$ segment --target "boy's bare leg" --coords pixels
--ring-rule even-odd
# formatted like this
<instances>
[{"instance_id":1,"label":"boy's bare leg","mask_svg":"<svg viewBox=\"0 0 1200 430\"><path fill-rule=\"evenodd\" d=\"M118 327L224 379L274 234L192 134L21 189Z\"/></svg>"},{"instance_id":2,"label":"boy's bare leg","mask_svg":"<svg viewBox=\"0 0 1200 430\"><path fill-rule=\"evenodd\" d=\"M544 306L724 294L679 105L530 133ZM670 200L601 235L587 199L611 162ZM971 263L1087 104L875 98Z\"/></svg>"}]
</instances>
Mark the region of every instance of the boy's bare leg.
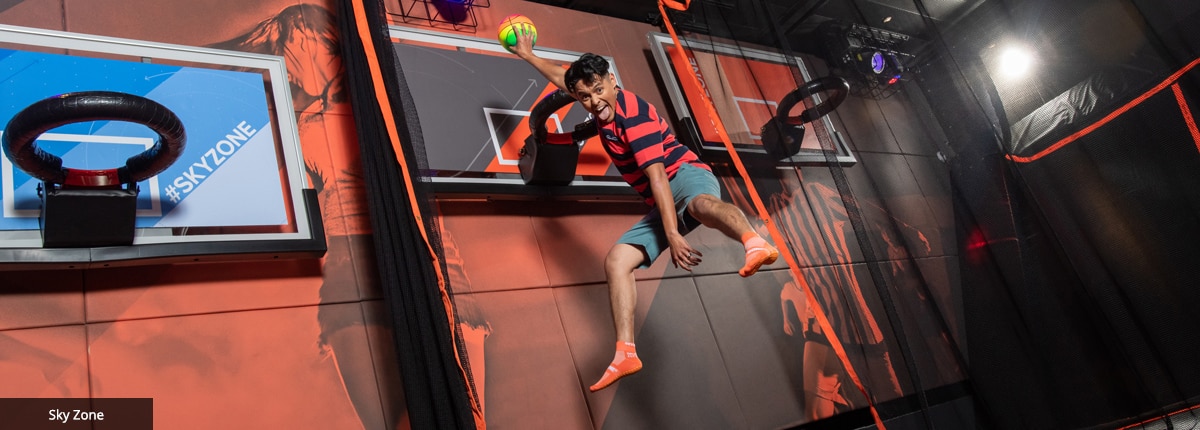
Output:
<instances>
[{"instance_id":1,"label":"boy's bare leg","mask_svg":"<svg viewBox=\"0 0 1200 430\"><path fill-rule=\"evenodd\" d=\"M778 250L755 232L751 227L744 213L738 207L707 194L702 194L691 200L688 207L689 213L704 225L718 230L730 238L740 241L746 249L744 266L739 270L739 274L744 277L750 276L757 272L761 266L774 263L778 257Z\"/></svg>"},{"instance_id":2,"label":"boy's bare leg","mask_svg":"<svg viewBox=\"0 0 1200 430\"><path fill-rule=\"evenodd\" d=\"M634 314L637 302L635 270L645 260L645 253L637 247L627 244L615 244L605 260L605 270L608 282L613 320L617 336L616 351L613 360L599 381L589 388L593 392L608 387L622 377L635 373L641 369L642 364L636 353L634 341Z\"/></svg>"}]
</instances>

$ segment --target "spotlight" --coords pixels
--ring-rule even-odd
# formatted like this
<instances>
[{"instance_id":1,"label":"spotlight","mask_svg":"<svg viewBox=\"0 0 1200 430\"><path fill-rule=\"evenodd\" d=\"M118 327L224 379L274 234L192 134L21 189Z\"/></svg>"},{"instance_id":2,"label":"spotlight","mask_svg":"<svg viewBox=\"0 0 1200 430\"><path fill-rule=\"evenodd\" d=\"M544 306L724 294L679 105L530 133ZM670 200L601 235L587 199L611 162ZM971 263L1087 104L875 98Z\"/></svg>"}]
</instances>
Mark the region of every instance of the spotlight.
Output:
<instances>
[{"instance_id":1,"label":"spotlight","mask_svg":"<svg viewBox=\"0 0 1200 430\"><path fill-rule=\"evenodd\" d=\"M854 54L856 61L858 62L861 73L871 75L878 75L884 72L888 65L884 54L879 51L865 50Z\"/></svg>"},{"instance_id":2,"label":"spotlight","mask_svg":"<svg viewBox=\"0 0 1200 430\"><path fill-rule=\"evenodd\" d=\"M1034 61L1034 56L1030 51L1022 47L1014 46L1010 46L1003 51L999 58L999 70L1005 76L1011 78L1017 78L1025 76L1032 68Z\"/></svg>"},{"instance_id":3,"label":"spotlight","mask_svg":"<svg viewBox=\"0 0 1200 430\"><path fill-rule=\"evenodd\" d=\"M875 51L871 57L871 70L876 74L882 73L885 67L886 67L886 63L883 55L881 52Z\"/></svg>"}]
</instances>

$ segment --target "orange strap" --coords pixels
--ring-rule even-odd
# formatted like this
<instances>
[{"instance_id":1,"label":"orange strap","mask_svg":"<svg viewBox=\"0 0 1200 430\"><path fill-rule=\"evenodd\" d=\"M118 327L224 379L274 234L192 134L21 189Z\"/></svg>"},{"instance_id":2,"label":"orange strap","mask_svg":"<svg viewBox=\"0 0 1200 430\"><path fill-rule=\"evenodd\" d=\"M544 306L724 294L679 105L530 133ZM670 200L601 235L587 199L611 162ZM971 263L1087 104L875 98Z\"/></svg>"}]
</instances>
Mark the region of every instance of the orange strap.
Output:
<instances>
[{"instance_id":1,"label":"orange strap","mask_svg":"<svg viewBox=\"0 0 1200 430\"><path fill-rule=\"evenodd\" d=\"M1191 112L1191 110L1178 83L1176 83L1171 86L1183 117L1194 143L1196 144L1198 150L1200 150L1200 128L1197 127L1197 124Z\"/></svg>"},{"instance_id":2,"label":"orange strap","mask_svg":"<svg viewBox=\"0 0 1200 430\"><path fill-rule=\"evenodd\" d=\"M1062 139L1048 147L1030 156L1019 156L1011 154L1005 156L1015 162L1026 163L1035 161L1069 144L1111 121L1176 82L1181 76L1200 64L1200 58L1197 58L1148 91L1105 116L1094 123ZM1200 140L1196 143L1200 148ZM1189 114L1187 118L1192 118Z\"/></svg>"},{"instance_id":3,"label":"orange strap","mask_svg":"<svg viewBox=\"0 0 1200 430\"><path fill-rule=\"evenodd\" d=\"M690 0L684 0L682 3L678 1L672 0L661 0L660 5L665 5L670 8L674 10L683 11L687 10L690 5Z\"/></svg>"},{"instance_id":4,"label":"orange strap","mask_svg":"<svg viewBox=\"0 0 1200 430\"><path fill-rule=\"evenodd\" d=\"M819 302L800 271L798 261L787 246L777 247L788 265L792 276L801 287L810 303L814 303L815 316L831 345L853 383L863 393L878 429L885 430L884 424L869 394L851 363L828 318L820 307ZM746 185L748 194L766 227L773 241L778 244L784 244L786 239L771 220L769 214L738 153L735 149L711 100L703 90L695 74L686 74L690 78L684 80L694 87L702 99L718 135L724 144L736 169ZM672 40L679 49L674 50L675 61L686 63L684 48L668 18L664 5L672 0L659 0L659 9Z\"/></svg>"},{"instance_id":5,"label":"orange strap","mask_svg":"<svg viewBox=\"0 0 1200 430\"><path fill-rule=\"evenodd\" d=\"M412 181L412 177L408 168L398 130L385 86L381 69L373 43L372 27L369 23L361 2L351 0L354 10L357 30L364 49L376 93L376 97L390 141L401 169L411 207L422 239L431 257L437 280L439 290L446 313L451 331L458 330L452 303L447 290L445 273L442 271L440 259L429 238ZM468 383L466 368L461 359L462 355L457 342L452 342L456 361L469 395L473 416L477 429L486 429L486 424L472 384Z\"/></svg>"},{"instance_id":6,"label":"orange strap","mask_svg":"<svg viewBox=\"0 0 1200 430\"><path fill-rule=\"evenodd\" d=\"M1193 411L1200 408L1200 405L1196 405L1166 414L1167 415L1162 415L1122 427L1116 430L1129 430L1135 428L1145 428L1147 424L1158 421L1165 421L1171 417L1179 414Z\"/></svg>"}]
</instances>

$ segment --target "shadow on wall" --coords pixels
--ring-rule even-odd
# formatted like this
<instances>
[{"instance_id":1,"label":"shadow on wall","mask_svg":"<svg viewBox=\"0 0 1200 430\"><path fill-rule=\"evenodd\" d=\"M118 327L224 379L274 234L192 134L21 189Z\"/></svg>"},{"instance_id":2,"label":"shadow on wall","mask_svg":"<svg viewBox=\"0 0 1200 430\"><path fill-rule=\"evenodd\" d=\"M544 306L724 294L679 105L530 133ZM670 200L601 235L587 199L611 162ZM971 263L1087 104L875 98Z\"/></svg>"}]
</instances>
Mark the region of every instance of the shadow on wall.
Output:
<instances>
[{"instance_id":1,"label":"shadow on wall","mask_svg":"<svg viewBox=\"0 0 1200 430\"><path fill-rule=\"evenodd\" d=\"M361 168L349 106L342 79L344 72L339 50L339 38L333 14L324 7L311 4L288 6L237 37L210 45L215 48L277 55L285 59L306 169L319 198L329 246L324 262L323 280L319 293L322 303L330 303L345 297L376 297L380 296ZM407 417L395 356L375 357L378 352L360 344L361 330L365 324L370 332L379 333L388 345L380 346L381 351L391 351L391 327L381 311L367 316L343 307L321 306L317 316L321 331L319 342L335 363L348 396L365 429L407 428Z\"/></svg>"}]
</instances>

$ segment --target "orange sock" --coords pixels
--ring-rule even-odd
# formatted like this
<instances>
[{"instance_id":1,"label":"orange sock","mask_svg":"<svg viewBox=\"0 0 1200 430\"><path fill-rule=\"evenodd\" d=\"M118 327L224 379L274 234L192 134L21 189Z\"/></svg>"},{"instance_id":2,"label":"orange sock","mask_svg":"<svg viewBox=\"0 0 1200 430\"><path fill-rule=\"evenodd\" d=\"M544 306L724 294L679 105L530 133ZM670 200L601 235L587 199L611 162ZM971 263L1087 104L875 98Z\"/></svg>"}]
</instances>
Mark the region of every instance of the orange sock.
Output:
<instances>
[{"instance_id":1,"label":"orange sock","mask_svg":"<svg viewBox=\"0 0 1200 430\"><path fill-rule=\"evenodd\" d=\"M616 344L616 352L613 360L599 381L590 387L590 391L595 392L605 388L616 382L619 379L637 372L642 369L642 364L636 353L635 346L633 343L618 341Z\"/></svg>"},{"instance_id":2,"label":"orange sock","mask_svg":"<svg viewBox=\"0 0 1200 430\"><path fill-rule=\"evenodd\" d=\"M743 277L747 277L752 275L758 271L761 266L771 264L775 262L779 255L778 250L757 234L753 232L747 232L742 237L742 241L746 250L744 266L739 270L739 274Z\"/></svg>"}]
</instances>

